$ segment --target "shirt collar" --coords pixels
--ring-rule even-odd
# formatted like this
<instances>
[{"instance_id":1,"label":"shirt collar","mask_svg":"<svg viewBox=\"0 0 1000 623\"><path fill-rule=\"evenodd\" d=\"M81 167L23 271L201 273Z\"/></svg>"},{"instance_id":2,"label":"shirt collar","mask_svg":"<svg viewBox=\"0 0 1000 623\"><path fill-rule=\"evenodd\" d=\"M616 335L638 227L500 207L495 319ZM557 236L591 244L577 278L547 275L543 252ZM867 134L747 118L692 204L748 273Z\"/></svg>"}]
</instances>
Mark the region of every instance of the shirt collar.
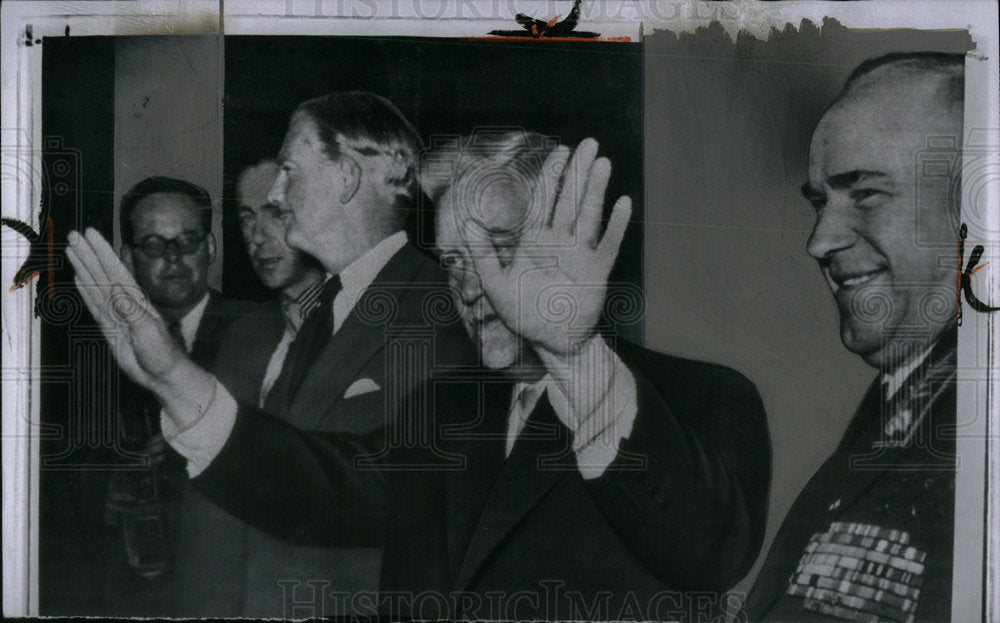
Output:
<instances>
[{"instance_id":1,"label":"shirt collar","mask_svg":"<svg viewBox=\"0 0 1000 623\"><path fill-rule=\"evenodd\" d=\"M407 243L407 235L405 231L401 230L384 239L341 271L339 275L341 281L342 289L334 301L334 321L336 330L353 308L357 300L364 291L374 280L378 274L395 254Z\"/></svg>"},{"instance_id":2,"label":"shirt collar","mask_svg":"<svg viewBox=\"0 0 1000 623\"><path fill-rule=\"evenodd\" d=\"M287 296L282 292L281 297L281 308L286 321L293 330L297 331L303 320L311 314L321 303L320 299L326 282L322 280L317 280L304 289L294 298Z\"/></svg>"},{"instance_id":3,"label":"shirt collar","mask_svg":"<svg viewBox=\"0 0 1000 623\"><path fill-rule=\"evenodd\" d=\"M936 341L926 348L917 356L911 358L891 371L883 373L881 377L881 382L885 388L885 399L890 399L900 390L905 382L916 369L926 360L936 344Z\"/></svg>"},{"instance_id":4,"label":"shirt collar","mask_svg":"<svg viewBox=\"0 0 1000 623\"><path fill-rule=\"evenodd\" d=\"M186 348L189 352L192 350L200 323L208 303L211 294L207 291L203 297L196 306L191 309L180 321L181 332L184 338Z\"/></svg>"},{"instance_id":5,"label":"shirt collar","mask_svg":"<svg viewBox=\"0 0 1000 623\"><path fill-rule=\"evenodd\" d=\"M293 302L301 306L307 306L319 298L325 283L324 279L318 279L302 290L294 297L288 296L283 290L280 295L282 301Z\"/></svg>"},{"instance_id":6,"label":"shirt collar","mask_svg":"<svg viewBox=\"0 0 1000 623\"><path fill-rule=\"evenodd\" d=\"M516 404L519 400L523 400L523 406L526 412L523 416L528 417L541 395L549 386L549 384L554 382L550 374L545 374L542 378L533 382L519 381L514 385L512 397L512 406ZM522 399L522 394L530 398Z\"/></svg>"},{"instance_id":7,"label":"shirt collar","mask_svg":"<svg viewBox=\"0 0 1000 623\"><path fill-rule=\"evenodd\" d=\"M547 374L540 379L532 383L522 381L515 384L512 395L508 421L506 453L509 456L517 439L535 408L543 393L547 393L549 403L557 414L567 413L569 408L568 399L559 388L550 374Z\"/></svg>"}]
</instances>

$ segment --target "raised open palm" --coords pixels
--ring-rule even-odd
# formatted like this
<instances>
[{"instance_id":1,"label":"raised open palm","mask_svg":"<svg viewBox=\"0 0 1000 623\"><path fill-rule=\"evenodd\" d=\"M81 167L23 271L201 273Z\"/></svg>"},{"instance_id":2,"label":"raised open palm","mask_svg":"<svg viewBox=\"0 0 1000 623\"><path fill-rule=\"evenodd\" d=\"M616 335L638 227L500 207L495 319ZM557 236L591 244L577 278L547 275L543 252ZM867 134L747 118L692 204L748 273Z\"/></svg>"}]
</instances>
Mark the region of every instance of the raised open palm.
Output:
<instances>
[{"instance_id":1,"label":"raised open palm","mask_svg":"<svg viewBox=\"0 0 1000 623\"><path fill-rule=\"evenodd\" d=\"M609 159L596 157L598 146L594 139L585 139L570 159L569 148L560 145L546 160L541 176L534 188L528 223L535 224L522 233L515 248L502 259L487 227L480 223L470 223L466 235L468 250L487 296L504 323L534 347L560 357L571 355L595 332L604 304L608 277L617 256L631 213L631 200L623 195L615 204L603 236L601 232L604 198L611 171Z\"/></svg>"}]
</instances>

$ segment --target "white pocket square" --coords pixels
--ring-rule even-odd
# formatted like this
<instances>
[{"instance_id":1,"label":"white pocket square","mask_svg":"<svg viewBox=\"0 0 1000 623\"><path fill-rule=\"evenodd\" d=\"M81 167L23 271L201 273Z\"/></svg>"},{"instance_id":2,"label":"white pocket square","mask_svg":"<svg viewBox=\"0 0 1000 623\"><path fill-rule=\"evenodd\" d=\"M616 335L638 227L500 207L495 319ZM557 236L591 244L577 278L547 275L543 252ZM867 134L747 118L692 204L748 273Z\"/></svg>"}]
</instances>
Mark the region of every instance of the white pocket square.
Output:
<instances>
[{"instance_id":1,"label":"white pocket square","mask_svg":"<svg viewBox=\"0 0 1000 623\"><path fill-rule=\"evenodd\" d=\"M348 387L343 396L345 399L354 397L359 395L376 391L381 389L379 385L369 378L363 378L356 381Z\"/></svg>"}]
</instances>

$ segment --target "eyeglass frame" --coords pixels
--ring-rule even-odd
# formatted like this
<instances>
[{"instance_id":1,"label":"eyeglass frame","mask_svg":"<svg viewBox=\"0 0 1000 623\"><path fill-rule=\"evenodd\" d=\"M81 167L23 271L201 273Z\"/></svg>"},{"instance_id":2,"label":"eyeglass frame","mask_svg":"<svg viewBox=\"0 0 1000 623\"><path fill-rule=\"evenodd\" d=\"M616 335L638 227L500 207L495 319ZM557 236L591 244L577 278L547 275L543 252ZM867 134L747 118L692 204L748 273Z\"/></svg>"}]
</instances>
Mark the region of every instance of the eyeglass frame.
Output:
<instances>
[{"instance_id":1,"label":"eyeglass frame","mask_svg":"<svg viewBox=\"0 0 1000 623\"><path fill-rule=\"evenodd\" d=\"M185 256L191 255L197 252L210 233L202 230L201 234L193 234L197 239L189 251L185 251L181 246L179 239L187 234L183 232L177 236L168 239L157 234L150 234L144 237L140 243L130 242L129 246L142 252L144 256L150 259L158 259L164 257L169 250L171 245L173 245L178 255ZM158 254L153 254L148 251L146 247L147 243L155 239L163 240L163 251Z\"/></svg>"}]
</instances>

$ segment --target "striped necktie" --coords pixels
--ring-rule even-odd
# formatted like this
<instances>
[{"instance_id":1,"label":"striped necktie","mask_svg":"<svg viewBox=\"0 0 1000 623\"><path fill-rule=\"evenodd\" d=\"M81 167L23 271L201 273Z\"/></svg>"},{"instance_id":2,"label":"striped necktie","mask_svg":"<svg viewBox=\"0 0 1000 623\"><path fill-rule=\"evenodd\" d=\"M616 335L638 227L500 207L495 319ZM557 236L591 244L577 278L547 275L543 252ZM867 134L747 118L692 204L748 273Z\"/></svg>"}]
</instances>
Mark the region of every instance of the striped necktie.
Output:
<instances>
[{"instance_id":1,"label":"striped necktie","mask_svg":"<svg viewBox=\"0 0 1000 623\"><path fill-rule=\"evenodd\" d=\"M333 327L333 302L341 287L339 276L333 276L324 284L319 304L315 309L302 323L294 340L290 346L281 373L268 394L265 403L265 411L280 416L286 413L312 365L332 337Z\"/></svg>"}]
</instances>

